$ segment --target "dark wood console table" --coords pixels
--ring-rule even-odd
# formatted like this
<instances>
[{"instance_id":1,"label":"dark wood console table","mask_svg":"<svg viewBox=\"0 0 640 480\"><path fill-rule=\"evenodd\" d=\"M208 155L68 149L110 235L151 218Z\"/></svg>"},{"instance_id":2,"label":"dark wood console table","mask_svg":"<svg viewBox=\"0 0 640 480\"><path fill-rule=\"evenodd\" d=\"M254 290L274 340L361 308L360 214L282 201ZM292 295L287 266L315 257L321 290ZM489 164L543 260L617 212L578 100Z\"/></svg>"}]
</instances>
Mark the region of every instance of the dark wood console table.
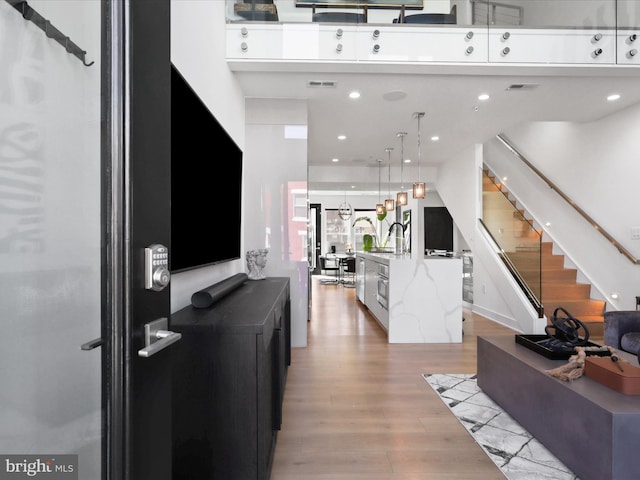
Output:
<instances>
[{"instance_id":1,"label":"dark wood console table","mask_svg":"<svg viewBox=\"0 0 640 480\"><path fill-rule=\"evenodd\" d=\"M290 288L288 276L255 281L248 281L209 308L197 309L190 305L171 316L171 330L182 333L182 339L174 345L173 396L173 480L210 480L217 479L240 480L268 480L270 474L277 434L282 422L282 406L287 369L291 362L290 351Z\"/></svg>"},{"instance_id":2,"label":"dark wood console table","mask_svg":"<svg viewBox=\"0 0 640 480\"><path fill-rule=\"evenodd\" d=\"M566 360L551 360L515 342L514 335L477 337L478 386L574 472L582 480L630 480L640 478L640 456L637 451L640 438L640 397L621 394L585 376L571 382L564 382L548 375L545 371L565 364ZM636 358L620 352L620 356L633 363L637 362Z\"/></svg>"}]
</instances>

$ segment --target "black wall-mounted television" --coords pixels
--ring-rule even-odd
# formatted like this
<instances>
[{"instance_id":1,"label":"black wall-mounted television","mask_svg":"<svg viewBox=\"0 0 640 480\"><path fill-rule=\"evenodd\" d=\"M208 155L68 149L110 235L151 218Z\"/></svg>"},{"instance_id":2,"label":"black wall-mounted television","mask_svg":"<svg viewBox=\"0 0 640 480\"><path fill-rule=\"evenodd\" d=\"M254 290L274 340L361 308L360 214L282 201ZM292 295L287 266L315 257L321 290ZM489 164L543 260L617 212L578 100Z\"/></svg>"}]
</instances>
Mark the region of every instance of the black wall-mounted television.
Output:
<instances>
[{"instance_id":1,"label":"black wall-mounted television","mask_svg":"<svg viewBox=\"0 0 640 480\"><path fill-rule=\"evenodd\" d=\"M170 269L173 273L241 258L241 206L243 153L178 70L172 64L171 83L171 230Z\"/></svg>"}]
</instances>

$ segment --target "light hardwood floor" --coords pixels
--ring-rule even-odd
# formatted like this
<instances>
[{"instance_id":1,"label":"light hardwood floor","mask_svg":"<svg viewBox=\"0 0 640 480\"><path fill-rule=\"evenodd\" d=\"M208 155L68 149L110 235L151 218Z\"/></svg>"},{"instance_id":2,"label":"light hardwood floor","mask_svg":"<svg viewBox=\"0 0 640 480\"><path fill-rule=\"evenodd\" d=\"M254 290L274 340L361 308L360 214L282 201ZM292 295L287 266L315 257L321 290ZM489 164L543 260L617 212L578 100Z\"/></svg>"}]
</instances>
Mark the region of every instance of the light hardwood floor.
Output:
<instances>
[{"instance_id":1,"label":"light hardwood floor","mask_svg":"<svg viewBox=\"0 0 640 480\"><path fill-rule=\"evenodd\" d=\"M489 480L506 478L481 449L421 376L425 373L476 373L476 340L478 335L493 334L514 335L514 331L466 311L462 344L388 344L385 333L355 298L355 289L336 285L320 285L315 276L312 282L312 317L308 325L308 347L293 349L285 393L282 430L278 434L271 480Z\"/></svg>"}]
</instances>

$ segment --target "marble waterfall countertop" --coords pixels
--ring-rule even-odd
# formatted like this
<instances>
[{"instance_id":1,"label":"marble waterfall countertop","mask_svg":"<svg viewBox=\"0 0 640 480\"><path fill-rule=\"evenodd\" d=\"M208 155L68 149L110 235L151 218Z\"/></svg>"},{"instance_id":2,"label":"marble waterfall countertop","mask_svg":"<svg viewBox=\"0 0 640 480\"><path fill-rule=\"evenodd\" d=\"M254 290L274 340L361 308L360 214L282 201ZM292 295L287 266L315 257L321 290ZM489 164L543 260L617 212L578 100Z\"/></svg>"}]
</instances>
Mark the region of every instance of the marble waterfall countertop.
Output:
<instances>
[{"instance_id":1,"label":"marble waterfall countertop","mask_svg":"<svg viewBox=\"0 0 640 480\"><path fill-rule=\"evenodd\" d=\"M390 343L462 343L462 259L454 257L432 256L412 259L410 255L401 255L386 253L363 253L358 252L357 256L389 266L388 293L388 338Z\"/></svg>"}]
</instances>

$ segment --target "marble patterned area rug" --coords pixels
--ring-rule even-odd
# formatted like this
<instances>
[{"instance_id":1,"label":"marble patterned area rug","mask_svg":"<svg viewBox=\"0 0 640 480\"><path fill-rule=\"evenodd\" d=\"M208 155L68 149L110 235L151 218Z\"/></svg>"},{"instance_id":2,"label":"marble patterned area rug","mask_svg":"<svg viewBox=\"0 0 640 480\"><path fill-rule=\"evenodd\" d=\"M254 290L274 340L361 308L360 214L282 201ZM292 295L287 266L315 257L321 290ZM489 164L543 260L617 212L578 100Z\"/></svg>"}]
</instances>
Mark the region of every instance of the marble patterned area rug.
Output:
<instances>
[{"instance_id":1,"label":"marble patterned area rug","mask_svg":"<svg viewBox=\"0 0 640 480\"><path fill-rule=\"evenodd\" d=\"M509 480L579 480L577 476L520 425L477 386L476 374L422 374L424 378L465 428Z\"/></svg>"}]
</instances>

